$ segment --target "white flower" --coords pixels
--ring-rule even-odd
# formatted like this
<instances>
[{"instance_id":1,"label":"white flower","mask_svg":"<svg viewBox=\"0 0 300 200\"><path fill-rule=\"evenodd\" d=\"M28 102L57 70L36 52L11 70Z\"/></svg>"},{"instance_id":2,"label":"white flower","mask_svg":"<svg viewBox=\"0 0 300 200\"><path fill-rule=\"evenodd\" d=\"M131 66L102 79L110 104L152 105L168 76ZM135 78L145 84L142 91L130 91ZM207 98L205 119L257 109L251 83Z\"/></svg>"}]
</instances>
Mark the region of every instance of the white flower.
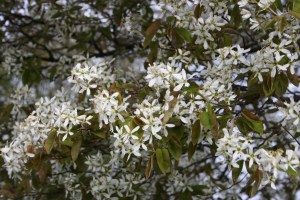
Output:
<instances>
[{"instance_id":1,"label":"white flower","mask_svg":"<svg viewBox=\"0 0 300 200\"><path fill-rule=\"evenodd\" d=\"M178 84L178 85L174 87L174 91L179 91L184 85L184 87L188 87L191 85L188 82L187 74L186 73L184 69L182 69L181 74L174 74L174 78L176 79L176 84Z\"/></svg>"},{"instance_id":2,"label":"white flower","mask_svg":"<svg viewBox=\"0 0 300 200\"><path fill-rule=\"evenodd\" d=\"M248 1L249 0L242 0L238 1L239 8L240 7L244 7L249 4Z\"/></svg>"},{"instance_id":3,"label":"white flower","mask_svg":"<svg viewBox=\"0 0 300 200\"><path fill-rule=\"evenodd\" d=\"M250 18L251 16L251 12L245 9L242 9L241 12L242 18L245 20Z\"/></svg>"},{"instance_id":4,"label":"white flower","mask_svg":"<svg viewBox=\"0 0 300 200\"><path fill-rule=\"evenodd\" d=\"M72 127L70 126L68 127L62 127L62 129L58 130L57 133L60 134L64 134L63 138L62 139L63 141L67 139L65 138L67 138L69 134L71 137L74 133L71 131Z\"/></svg>"}]
</instances>

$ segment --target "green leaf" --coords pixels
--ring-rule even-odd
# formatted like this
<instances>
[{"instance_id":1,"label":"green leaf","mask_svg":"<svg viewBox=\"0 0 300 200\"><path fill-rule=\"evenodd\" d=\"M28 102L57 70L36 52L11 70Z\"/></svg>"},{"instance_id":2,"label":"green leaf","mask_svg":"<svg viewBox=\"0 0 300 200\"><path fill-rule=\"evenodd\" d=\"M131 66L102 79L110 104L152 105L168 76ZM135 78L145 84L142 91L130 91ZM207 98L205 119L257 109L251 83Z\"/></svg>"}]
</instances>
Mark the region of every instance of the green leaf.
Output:
<instances>
[{"instance_id":1,"label":"green leaf","mask_svg":"<svg viewBox=\"0 0 300 200\"><path fill-rule=\"evenodd\" d=\"M195 195L203 195L204 193L203 189L204 190L209 188L205 185L195 185L190 187L193 189L192 194Z\"/></svg>"},{"instance_id":2,"label":"green leaf","mask_svg":"<svg viewBox=\"0 0 300 200\"><path fill-rule=\"evenodd\" d=\"M200 120L202 124L205 128L210 129L212 134L213 138L217 139L219 136L219 124L217 120L216 116L210 104L208 102L207 105L207 112L201 112L200 115Z\"/></svg>"},{"instance_id":3,"label":"green leaf","mask_svg":"<svg viewBox=\"0 0 300 200\"><path fill-rule=\"evenodd\" d=\"M105 139L106 137L106 133L102 131L96 131L98 132L94 132L92 133L98 137Z\"/></svg>"},{"instance_id":4,"label":"green leaf","mask_svg":"<svg viewBox=\"0 0 300 200\"><path fill-rule=\"evenodd\" d=\"M298 12L300 12L300 0L293 0L293 11Z\"/></svg>"},{"instance_id":5,"label":"green leaf","mask_svg":"<svg viewBox=\"0 0 300 200\"><path fill-rule=\"evenodd\" d=\"M173 136L180 140L183 136L184 134L184 127L182 126L178 126L180 127L167 128L168 132L168 137L171 138Z\"/></svg>"},{"instance_id":6,"label":"green leaf","mask_svg":"<svg viewBox=\"0 0 300 200\"><path fill-rule=\"evenodd\" d=\"M264 93L266 97L271 96L274 91L275 87L274 86L274 81L270 74L269 74L266 76L265 77L263 81L263 85L262 85Z\"/></svg>"},{"instance_id":7,"label":"green leaf","mask_svg":"<svg viewBox=\"0 0 300 200\"><path fill-rule=\"evenodd\" d=\"M55 139L57 135L57 134L56 130L52 130L49 134L45 142L45 145L44 146L47 153L48 154L50 154L52 149L54 145Z\"/></svg>"},{"instance_id":8,"label":"green leaf","mask_svg":"<svg viewBox=\"0 0 300 200\"><path fill-rule=\"evenodd\" d=\"M281 19L281 21L279 29L281 32L285 30L284 29L288 22L286 17L283 16Z\"/></svg>"},{"instance_id":9,"label":"green leaf","mask_svg":"<svg viewBox=\"0 0 300 200\"><path fill-rule=\"evenodd\" d=\"M156 157L157 163L161 171L162 171L165 175L167 171L170 166L171 161L170 160L169 153L167 149L163 149L157 148L156 151Z\"/></svg>"},{"instance_id":10,"label":"green leaf","mask_svg":"<svg viewBox=\"0 0 300 200\"><path fill-rule=\"evenodd\" d=\"M238 168L233 167L232 170L232 179L234 183L236 183L241 172L243 168L244 162L245 161L241 160L237 162L239 166Z\"/></svg>"},{"instance_id":11,"label":"green leaf","mask_svg":"<svg viewBox=\"0 0 300 200\"><path fill-rule=\"evenodd\" d=\"M241 132L246 134L250 132L251 132L252 129L249 127L247 123L245 118L241 117L238 117L235 122L238 128Z\"/></svg>"},{"instance_id":12,"label":"green leaf","mask_svg":"<svg viewBox=\"0 0 300 200\"><path fill-rule=\"evenodd\" d=\"M166 20L168 23L172 23L177 19L173 16L168 16L166 19Z\"/></svg>"},{"instance_id":13,"label":"green leaf","mask_svg":"<svg viewBox=\"0 0 300 200\"><path fill-rule=\"evenodd\" d=\"M156 61L158 53L158 48L159 46L158 41L152 41L150 44L150 52L148 56L148 60L151 65Z\"/></svg>"},{"instance_id":14,"label":"green leaf","mask_svg":"<svg viewBox=\"0 0 300 200\"><path fill-rule=\"evenodd\" d=\"M174 28L174 31L183 39L188 42L191 42L192 40L192 36L188 30L184 28L180 27L182 28Z\"/></svg>"},{"instance_id":15,"label":"green leaf","mask_svg":"<svg viewBox=\"0 0 300 200\"><path fill-rule=\"evenodd\" d=\"M0 124L1 124L9 120L10 116L10 114L14 106L14 104L9 104L5 106L0 108Z\"/></svg>"},{"instance_id":16,"label":"green leaf","mask_svg":"<svg viewBox=\"0 0 300 200\"><path fill-rule=\"evenodd\" d=\"M73 142L70 137L67 137L64 141L60 141L60 144L70 147L74 146L73 145Z\"/></svg>"},{"instance_id":17,"label":"green leaf","mask_svg":"<svg viewBox=\"0 0 300 200\"><path fill-rule=\"evenodd\" d=\"M178 162L180 158L182 153L182 147L181 143L177 138L173 137L169 140L168 145L168 147L169 151L174 158L175 158Z\"/></svg>"},{"instance_id":18,"label":"green leaf","mask_svg":"<svg viewBox=\"0 0 300 200\"><path fill-rule=\"evenodd\" d=\"M230 13L231 17L232 16L231 20L232 20L235 27L239 27L239 26L242 21L242 17L240 13L240 9L238 5L239 4L235 4L234 8L233 9Z\"/></svg>"},{"instance_id":19,"label":"green leaf","mask_svg":"<svg viewBox=\"0 0 300 200\"><path fill-rule=\"evenodd\" d=\"M264 28L265 30L269 28L273 28L273 27L275 24L277 22L282 19L281 18L280 16L275 16L272 20L267 23L266 24Z\"/></svg>"},{"instance_id":20,"label":"green leaf","mask_svg":"<svg viewBox=\"0 0 300 200\"><path fill-rule=\"evenodd\" d=\"M300 20L300 12L294 11L289 11L289 14L293 16L297 19Z\"/></svg>"},{"instance_id":21,"label":"green leaf","mask_svg":"<svg viewBox=\"0 0 300 200\"><path fill-rule=\"evenodd\" d=\"M287 76L290 81L294 86L298 87L299 85L299 79L297 75L295 74L291 74L290 70L287 70Z\"/></svg>"},{"instance_id":22,"label":"green leaf","mask_svg":"<svg viewBox=\"0 0 300 200\"><path fill-rule=\"evenodd\" d=\"M201 112L200 115L200 120L202 124L205 128L210 129L211 127L211 125L208 112Z\"/></svg>"},{"instance_id":23,"label":"green leaf","mask_svg":"<svg viewBox=\"0 0 300 200\"><path fill-rule=\"evenodd\" d=\"M201 127L200 120L198 120L193 124L192 129L192 133L191 137L193 145L196 145L198 143L201 133Z\"/></svg>"},{"instance_id":24,"label":"green leaf","mask_svg":"<svg viewBox=\"0 0 300 200\"><path fill-rule=\"evenodd\" d=\"M261 183L263 173L262 175L262 173L259 169L258 166L257 168L253 175L252 175L255 181L252 187L250 192L250 196L253 197L257 192Z\"/></svg>"},{"instance_id":25,"label":"green leaf","mask_svg":"<svg viewBox=\"0 0 300 200\"><path fill-rule=\"evenodd\" d=\"M295 176L300 176L300 172L295 170L291 167L289 166L287 170L280 169L278 170L283 171L290 175Z\"/></svg>"},{"instance_id":26,"label":"green leaf","mask_svg":"<svg viewBox=\"0 0 300 200\"><path fill-rule=\"evenodd\" d=\"M189 87L186 87L182 90L188 93L189 94L197 94L199 91L199 87L196 83L192 82Z\"/></svg>"},{"instance_id":27,"label":"green leaf","mask_svg":"<svg viewBox=\"0 0 300 200\"><path fill-rule=\"evenodd\" d=\"M148 46L152 40L152 39L157 32L159 28L161 23L160 19L155 20L151 25L150 25L146 31L145 35L145 39L143 44L144 48Z\"/></svg>"},{"instance_id":28,"label":"green leaf","mask_svg":"<svg viewBox=\"0 0 300 200\"><path fill-rule=\"evenodd\" d=\"M230 113L227 114L222 116L218 118L217 119L220 126L220 130L222 128L225 128L227 125L228 120L232 119L232 114Z\"/></svg>"},{"instance_id":29,"label":"green leaf","mask_svg":"<svg viewBox=\"0 0 300 200\"><path fill-rule=\"evenodd\" d=\"M232 35L224 33L223 36L223 41L224 39L223 43L224 42L223 46L225 47L226 46L231 46L233 43L233 39Z\"/></svg>"},{"instance_id":30,"label":"green leaf","mask_svg":"<svg viewBox=\"0 0 300 200\"><path fill-rule=\"evenodd\" d=\"M283 6L281 2L281 0L275 0L275 3L274 3L279 10L282 11L283 11Z\"/></svg>"},{"instance_id":31,"label":"green leaf","mask_svg":"<svg viewBox=\"0 0 300 200\"><path fill-rule=\"evenodd\" d=\"M82 137L79 135L73 143L71 151L71 157L73 161L77 161L76 160L78 157L80 150L82 142Z\"/></svg>"},{"instance_id":32,"label":"green leaf","mask_svg":"<svg viewBox=\"0 0 300 200\"><path fill-rule=\"evenodd\" d=\"M275 90L275 94L279 97L281 97L286 91L288 89L289 81L287 77L284 73L282 73L278 74L275 78L274 86Z\"/></svg>"},{"instance_id":33,"label":"green leaf","mask_svg":"<svg viewBox=\"0 0 300 200\"><path fill-rule=\"evenodd\" d=\"M188 190L183 191L185 192L180 192L178 198L175 199L177 200L193 200L191 192Z\"/></svg>"},{"instance_id":34,"label":"green leaf","mask_svg":"<svg viewBox=\"0 0 300 200\"><path fill-rule=\"evenodd\" d=\"M195 145L194 146L192 142L189 143L188 152L188 159L190 160L194 154L197 148L197 144Z\"/></svg>"},{"instance_id":35,"label":"green leaf","mask_svg":"<svg viewBox=\"0 0 300 200\"><path fill-rule=\"evenodd\" d=\"M246 121L245 121L247 124L252 130L257 132L261 134L263 133L263 124L258 117L249 111L248 110L244 110L241 114L244 119L246 119Z\"/></svg>"},{"instance_id":36,"label":"green leaf","mask_svg":"<svg viewBox=\"0 0 300 200\"><path fill-rule=\"evenodd\" d=\"M24 85L28 84L30 85L34 83L38 83L40 82L42 78L41 76L41 72L40 72L36 69L25 69L25 70L22 76L22 81Z\"/></svg>"},{"instance_id":37,"label":"green leaf","mask_svg":"<svg viewBox=\"0 0 300 200\"><path fill-rule=\"evenodd\" d=\"M54 66L52 67L51 67L50 71L49 69L50 74L49 78L51 82L54 81L54 80L57 70L55 66Z\"/></svg>"},{"instance_id":38,"label":"green leaf","mask_svg":"<svg viewBox=\"0 0 300 200\"><path fill-rule=\"evenodd\" d=\"M176 29L174 29L170 31L172 37L171 38L172 45L176 48L181 48L184 43L184 39L174 30Z\"/></svg>"},{"instance_id":39,"label":"green leaf","mask_svg":"<svg viewBox=\"0 0 300 200\"><path fill-rule=\"evenodd\" d=\"M212 135L214 139L218 139L219 137L219 124L217 120L216 116L210 104L208 103L207 107L208 109L208 113L211 126L211 129Z\"/></svg>"},{"instance_id":40,"label":"green leaf","mask_svg":"<svg viewBox=\"0 0 300 200\"><path fill-rule=\"evenodd\" d=\"M110 27L100 27L99 29L103 36L105 36L107 39L112 40L113 40L110 29Z\"/></svg>"}]
</instances>

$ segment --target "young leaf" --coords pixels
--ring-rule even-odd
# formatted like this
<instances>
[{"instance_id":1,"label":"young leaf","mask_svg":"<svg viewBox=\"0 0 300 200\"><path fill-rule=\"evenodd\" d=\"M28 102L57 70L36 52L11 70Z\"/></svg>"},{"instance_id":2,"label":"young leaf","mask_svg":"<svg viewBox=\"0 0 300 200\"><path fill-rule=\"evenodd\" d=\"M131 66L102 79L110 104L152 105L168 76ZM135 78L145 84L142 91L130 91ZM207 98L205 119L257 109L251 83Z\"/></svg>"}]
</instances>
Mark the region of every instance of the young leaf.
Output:
<instances>
[{"instance_id":1,"label":"young leaf","mask_svg":"<svg viewBox=\"0 0 300 200\"><path fill-rule=\"evenodd\" d=\"M287 77L284 73L282 73L278 74L275 78L274 89L275 87L275 94L279 97L283 95L286 91L288 87L289 83L289 81Z\"/></svg>"},{"instance_id":2,"label":"young leaf","mask_svg":"<svg viewBox=\"0 0 300 200\"><path fill-rule=\"evenodd\" d=\"M192 129L192 133L191 137L193 145L196 145L198 143L201 133L201 127L200 120L197 120L193 125Z\"/></svg>"},{"instance_id":3,"label":"young leaf","mask_svg":"<svg viewBox=\"0 0 300 200\"><path fill-rule=\"evenodd\" d=\"M281 21L279 29L281 32L285 30L284 29L288 22L286 17L283 16L281 19Z\"/></svg>"},{"instance_id":4,"label":"young leaf","mask_svg":"<svg viewBox=\"0 0 300 200\"><path fill-rule=\"evenodd\" d=\"M159 46L158 41L152 41L150 44L150 52L148 56L148 60L151 65L156 61L158 53L158 48Z\"/></svg>"},{"instance_id":5,"label":"young leaf","mask_svg":"<svg viewBox=\"0 0 300 200\"><path fill-rule=\"evenodd\" d=\"M211 126L211 130L213 138L218 139L219 135L219 124L217 120L216 116L210 104L208 103L207 107L208 109L208 113Z\"/></svg>"},{"instance_id":6,"label":"young leaf","mask_svg":"<svg viewBox=\"0 0 300 200\"><path fill-rule=\"evenodd\" d=\"M250 196L253 197L257 192L261 183L262 177L262 172L258 169L260 168L257 168L253 175L252 175L255 181L251 189Z\"/></svg>"},{"instance_id":7,"label":"young leaf","mask_svg":"<svg viewBox=\"0 0 300 200\"><path fill-rule=\"evenodd\" d=\"M300 0L293 0L293 11L298 12L300 12Z\"/></svg>"},{"instance_id":8,"label":"young leaf","mask_svg":"<svg viewBox=\"0 0 300 200\"><path fill-rule=\"evenodd\" d=\"M151 25L150 25L146 31L145 35L145 39L143 44L144 48L148 46L152 40L152 39L158 30L160 26L161 22L160 23L160 19L155 20Z\"/></svg>"},{"instance_id":9,"label":"young leaf","mask_svg":"<svg viewBox=\"0 0 300 200\"><path fill-rule=\"evenodd\" d=\"M170 166L171 161L169 155L169 153L167 149L163 149L157 148L156 151L156 157L157 163L161 171L162 171L165 175L167 171Z\"/></svg>"},{"instance_id":10,"label":"young leaf","mask_svg":"<svg viewBox=\"0 0 300 200\"><path fill-rule=\"evenodd\" d=\"M145 173L146 179L148 179L151 173L151 172L153 165L153 156L151 156L148 162Z\"/></svg>"},{"instance_id":11,"label":"young leaf","mask_svg":"<svg viewBox=\"0 0 300 200\"><path fill-rule=\"evenodd\" d=\"M82 137L80 135L74 142L72 146L71 152L71 156L73 161L77 161L75 160L77 159L79 154L82 141Z\"/></svg>"},{"instance_id":12,"label":"young leaf","mask_svg":"<svg viewBox=\"0 0 300 200\"><path fill-rule=\"evenodd\" d=\"M174 29L177 34L183 39L188 42L191 42L192 40L192 36L188 30L184 28L176 28Z\"/></svg>"},{"instance_id":13,"label":"young leaf","mask_svg":"<svg viewBox=\"0 0 300 200\"><path fill-rule=\"evenodd\" d=\"M193 189L192 194L195 195L203 195L204 193L203 189L204 190L208 188L206 185L195 185L190 187Z\"/></svg>"},{"instance_id":14,"label":"young leaf","mask_svg":"<svg viewBox=\"0 0 300 200\"><path fill-rule=\"evenodd\" d=\"M174 158L178 161L179 160L182 153L182 146L180 142L176 137L172 137L169 141L168 143L168 147L169 151Z\"/></svg>"},{"instance_id":15,"label":"young leaf","mask_svg":"<svg viewBox=\"0 0 300 200\"><path fill-rule=\"evenodd\" d=\"M204 10L204 6L199 4L197 4L194 10L194 16L197 20L199 18Z\"/></svg>"},{"instance_id":16,"label":"young leaf","mask_svg":"<svg viewBox=\"0 0 300 200\"><path fill-rule=\"evenodd\" d=\"M241 160L237 162L239 166L238 168L233 167L232 170L232 179L235 184L236 182L237 181L240 174L243 168L244 162L244 160Z\"/></svg>"},{"instance_id":17,"label":"young leaf","mask_svg":"<svg viewBox=\"0 0 300 200\"><path fill-rule=\"evenodd\" d=\"M188 190L183 191L185 192L180 192L178 198L178 200L193 200L191 192Z\"/></svg>"},{"instance_id":18,"label":"young leaf","mask_svg":"<svg viewBox=\"0 0 300 200\"><path fill-rule=\"evenodd\" d=\"M270 76L272 75L267 75L264 79L262 87L263 87L263 91L266 97L271 96L274 91L275 87L274 86L274 79Z\"/></svg>"},{"instance_id":19,"label":"young leaf","mask_svg":"<svg viewBox=\"0 0 300 200\"><path fill-rule=\"evenodd\" d=\"M25 70L22 76L22 80L23 84L27 84L30 85L34 83L38 83L40 82L42 78L41 76L41 72L37 69L25 69Z\"/></svg>"},{"instance_id":20,"label":"young leaf","mask_svg":"<svg viewBox=\"0 0 300 200\"><path fill-rule=\"evenodd\" d=\"M246 134L250 132L251 132L252 129L249 127L247 123L245 118L241 117L238 117L235 122L238 128L241 132Z\"/></svg>"},{"instance_id":21,"label":"young leaf","mask_svg":"<svg viewBox=\"0 0 300 200\"><path fill-rule=\"evenodd\" d=\"M209 117L208 112L201 112L200 115L200 120L203 126L204 127L208 129L212 128L211 127L211 125Z\"/></svg>"},{"instance_id":22,"label":"young leaf","mask_svg":"<svg viewBox=\"0 0 300 200\"><path fill-rule=\"evenodd\" d=\"M289 166L287 171L286 172L287 174L295 176L300 176L300 172L295 170Z\"/></svg>"},{"instance_id":23,"label":"young leaf","mask_svg":"<svg viewBox=\"0 0 300 200\"><path fill-rule=\"evenodd\" d=\"M188 152L188 159L190 160L194 154L196 150L197 146L197 144L195 145L194 146L192 142L189 143Z\"/></svg>"},{"instance_id":24,"label":"young leaf","mask_svg":"<svg viewBox=\"0 0 300 200\"><path fill-rule=\"evenodd\" d=\"M48 136L48 137L45 142L45 146L44 146L47 153L48 154L50 154L54 144L55 139L57 135L57 132L54 130L50 132Z\"/></svg>"},{"instance_id":25,"label":"young leaf","mask_svg":"<svg viewBox=\"0 0 300 200\"><path fill-rule=\"evenodd\" d=\"M299 79L297 75L295 74L291 74L290 70L287 70L287 76L290 81L294 86L298 87L299 85Z\"/></svg>"},{"instance_id":26,"label":"young leaf","mask_svg":"<svg viewBox=\"0 0 300 200\"><path fill-rule=\"evenodd\" d=\"M263 124L258 117L249 111L248 110L244 110L242 113L242 117L247 120L244 121L247 123L247 124L252 130L257 132L261 134L263 133Z\"/></svg>"},{"instance_id":27,"label":"young leaf","mask_svg":"<svg viewBox=\"0 0 300 200\"><path fill-rule=\"evenodd\" d=\"M296 19L300 20L300 12L294 11L289 11L289 15L290 14L296 18Z\"/></svg>"}]
</instances>

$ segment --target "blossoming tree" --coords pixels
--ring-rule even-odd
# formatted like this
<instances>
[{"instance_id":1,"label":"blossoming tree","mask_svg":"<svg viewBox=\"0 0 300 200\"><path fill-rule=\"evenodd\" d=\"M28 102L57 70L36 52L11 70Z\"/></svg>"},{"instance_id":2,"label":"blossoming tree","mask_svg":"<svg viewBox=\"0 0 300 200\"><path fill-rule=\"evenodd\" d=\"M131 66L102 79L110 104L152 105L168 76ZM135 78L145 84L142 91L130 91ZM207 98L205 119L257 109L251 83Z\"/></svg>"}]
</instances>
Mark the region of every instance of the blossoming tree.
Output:
<instances>
[{"instance_id":1,"label":"blossoming tree","mask_svg":"<svg viewBox=\"0 0 300 200\"><path fill-rule=\"evenodd\" d=\"M294 198L299 188L300 158L300 99L299 88L300 0L147 0L91 1L61 0L57 1L25 0L20 1L2 0L0 6L1 67L0 72L0 104L1 158L0 199L225 199L246 199L250 197L283 199Z\"/></svg>"}]
</instances>

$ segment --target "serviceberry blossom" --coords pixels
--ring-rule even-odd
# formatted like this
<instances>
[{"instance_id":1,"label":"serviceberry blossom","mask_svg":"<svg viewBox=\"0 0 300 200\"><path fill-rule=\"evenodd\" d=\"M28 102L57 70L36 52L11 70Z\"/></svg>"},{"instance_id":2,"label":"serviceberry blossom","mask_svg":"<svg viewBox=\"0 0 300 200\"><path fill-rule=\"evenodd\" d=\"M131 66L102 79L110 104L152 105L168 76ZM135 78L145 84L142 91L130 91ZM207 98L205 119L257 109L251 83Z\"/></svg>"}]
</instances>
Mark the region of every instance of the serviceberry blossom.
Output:
<instances>
[{"instance_id":1,"label":"serviceberry blossom","mask_svg":"<svg viewBox=\"0 0 300 200\"><path fill-rule=\"evenodd\" d=\"M4 165L7 169L10 177L14 176L18 177L18 173L23 173L22 169L30 158L34 157L35 153L39 151L39 149L44 147L44 143L51 131L56 131L58 135L63 134L64 135L62 139L65 140L69 136L73 135L73 129L80 124L85 123L89 123L88 121L93 117L89 116L83 115L78 115L76 107L70 102L65 102L61 101L61 99L53 97L52 99L45 98L41 98L39 102L36 103L36 110L27 117L24 122L19 123L14 126L13 134L14 136L13 142L9 145L2 149L2 154L4 158L5 163Z\"/></svg>"},{"instance_id":2,"label":"serviceberry blossom","mask_svg":"<svg viewBox=\"0 0 300 200\"><path fill-rule=\"evenodd\" d=\"M139 3L104 1L93 3L89 1L70 1L60 0L53 4L31 0L20 6L11 5L1 18L1 46L0 95L0 142L2 162L10 181L0 177L0 199L26 198L30 199L47 198L49 193L61 195L56 198L75 199L182 199L246 199L255 194L258 199L268 198L271 193L275 199L288 199L294 183L299 182L300 158L299 144L300 120L300 103L298 99L299 80L300 24L298 13L299 3L275 0L246 0L232 1L210 0L162 0Z\"/></svg>"},{"instance_id":3,"label":"serviceberry blossom","mask_svg":"<svg viewBox=\"0 0 300 200\"><path fill-rule=\"evenodd\" d=\"M111 75L111 70L110 65L113 60L109 62L99 62L101 61L94 59L90 59L92 60L87 60L81 63L77 63L71 72L73 76L70 76L68 80L72 83L74 83L74 85L72 89L76 92L82 93L85 91L89 97L91 93L91 89L96 89L97 85L104 84L108 84L114 81L115 77Z\"/></svg>"},{"instance_id":4,"label":"serviceberry blossom","mask_svg":"<svg viewBox=\"0 0 300 200\"><path fill-rule=\"evenodd\" d=\"M250 169L254 164L264 173L263 180L264 184L270 183L272 188L276 189L275 182L278 177L278 170L288 170L289 167L293 169L297 168L299 165L299 152L297 147L293 150L289 149L285 152L281 149L274 151L267 150L263 148L258 149L254 151L254 140L243 136L236 127L232 126L232 123L229 128L230 129L225 128L223 129L224 137L219 139L217 142L218 149L216 155L224 158L223 162L229 163L233 167L237 168L240 166L236 163L239 161L248 161Z\"/></svg>"},{"instance_id":5,"label":"serviceberry blossom","mask_svg":"<svg viewBox=\"0 0 300 200\"><path fill-rule=\"evenodd\" d=\"M102 128L104 122L105 126L106 125L110 124L111 129L113 128L111 123L113 123L118 119L123 122L124 121L124 117L122 116L122 112L126 112L126 108L127 108L129 104L125 101L131 96L129 96L123 99L121 103L119 97L120 97L118 92L116 92L110 95L108 91L107 90L103 90L102 92L94 96L94 98L90 100L92 101L94 105L93 109L95 113L99 114L99 127Z\"/></svg>"}]
</instances>

